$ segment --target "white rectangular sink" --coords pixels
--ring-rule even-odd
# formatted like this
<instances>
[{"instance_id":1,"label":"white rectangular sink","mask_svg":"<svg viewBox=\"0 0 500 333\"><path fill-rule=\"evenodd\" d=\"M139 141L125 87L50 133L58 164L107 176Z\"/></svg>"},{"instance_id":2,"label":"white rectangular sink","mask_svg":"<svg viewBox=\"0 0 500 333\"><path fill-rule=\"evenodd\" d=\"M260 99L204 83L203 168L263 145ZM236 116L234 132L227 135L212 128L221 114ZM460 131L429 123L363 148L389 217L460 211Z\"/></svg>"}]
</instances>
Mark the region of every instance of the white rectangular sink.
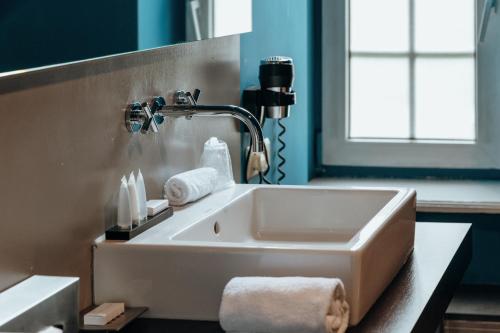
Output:
<instances>
[{"instance_id":1,"label":"white rectangular sink","mask_svg":"<svg viewBox=\"0 0 500 333\"><path fill-rule=\"evenodd\" d=\"M187 207L176 211L173 217L128 242L98 241L95 253L94 281L96 302L123 300L132 306L149 306L149 317L200 320L217 320L222 291L226 283L234 276L306 276L339 277L344 282L351 311L351 326L359 322L406 261L413 248L415 221L415 191L407 189L374 189L295 186L271 186L237 185L235 188L214 194Z\"/></svg>"}]
</instances>

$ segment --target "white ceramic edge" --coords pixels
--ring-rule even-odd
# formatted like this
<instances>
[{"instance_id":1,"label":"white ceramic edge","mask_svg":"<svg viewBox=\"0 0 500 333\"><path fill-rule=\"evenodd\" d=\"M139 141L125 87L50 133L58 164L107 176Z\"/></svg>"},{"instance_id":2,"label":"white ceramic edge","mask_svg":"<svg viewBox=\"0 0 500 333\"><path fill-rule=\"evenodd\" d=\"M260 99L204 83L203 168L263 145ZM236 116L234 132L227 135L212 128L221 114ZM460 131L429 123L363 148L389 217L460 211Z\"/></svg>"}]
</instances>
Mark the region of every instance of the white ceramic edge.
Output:
<instances>
[{"instance_id":1,"label":"white ceramic edge","mask_svg":"<svg viewBox=\"0 0 500 333\"><path fill-rule=\"evenodd\" d=\"M44 300L56 294L60 291L74 283L79 282L79 278L73 277L50 276L44 275L32 275L32 276L7 289L0 293L0 326L5 324L24 313L28 309L32 308Z\"/></svg>"},{"instance_id":2,"label":"white ceramic edge","mask_svg":"<svg viewBox=\"0 0 500 333\"><path fill-rule=\"evenodd\" d=\"M303 243L295 245L291 242L284 245L278 245L232 242L225 242L215 243L207 241L199 241L171 240L174 236L222 210L227 205L258 188L308 189L315 190L351 190L374 191L393 191L398 193L348 242L343 244L315 244L307 247L307 251L314 252L322 252L334 250L344 253L361 251L365 245L376 236L386 222L390 220L396 212L393 208L399 205L403 205L412 198L415 192L413 189L397 187L374 187L352 186L315 186L307 185L303 186L295 185L255 185L239 184L233 188L237 193L228 200L223 201L221 206L201 213L193 218L192 222L182 221L174 221L180 226L173 226L168 219L164 221L130 241L106 241L103 234L95 240L95 245L100 247L115 246L172 248L183 248L183 251L191 251L195 252L207 250L219 252L224 252L228 250L243 252L247 249L267 251L304 251ZM159 241L154 235L159 232L165 237ZM229 190L225 190L211 195L221 194ZM189 209L189 206L181 209Z\"/></svg>"}]
</instances>

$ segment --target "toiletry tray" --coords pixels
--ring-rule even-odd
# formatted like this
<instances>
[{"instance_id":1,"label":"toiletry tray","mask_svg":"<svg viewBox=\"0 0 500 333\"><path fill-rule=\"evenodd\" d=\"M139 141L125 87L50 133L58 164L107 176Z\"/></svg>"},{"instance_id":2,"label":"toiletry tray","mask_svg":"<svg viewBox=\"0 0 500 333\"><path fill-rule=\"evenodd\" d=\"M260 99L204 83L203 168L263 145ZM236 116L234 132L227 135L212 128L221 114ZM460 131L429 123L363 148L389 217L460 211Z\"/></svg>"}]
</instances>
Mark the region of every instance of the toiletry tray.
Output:
<instances>
[{"instance_id":1,"label":"toiletry tray","mask_svg":"<svg viewBox=\"0 0 500 333\"><path fill-rule=\"evenodd\" d=\"M106 230L105 234L106 240L129 240L145 231L150 228L167 219L173 215L173 207L168 207L168 208L154 216L146 218L147 220L139 224L135 224L129 229L124 229L116 225Z\"/></svg>"},{"instance_id":2,"label":"toiletry tray","mask_svg":"<svg viewBox=\"0 0 500 333\"><path fill-rule=\"evenodd\" d=\"M106 325L85 325L81 324L80 328L80 332L88 332L92 331L107 332L117 332L122 330L122 329L149 309L146 307L134 307L132 308L126 308L124 313L117 317ZM85 310L84 310L80 317L80 323L83 323L83 314L93 309L96 306L93 306Z\"/></svg>"}]
</instances>

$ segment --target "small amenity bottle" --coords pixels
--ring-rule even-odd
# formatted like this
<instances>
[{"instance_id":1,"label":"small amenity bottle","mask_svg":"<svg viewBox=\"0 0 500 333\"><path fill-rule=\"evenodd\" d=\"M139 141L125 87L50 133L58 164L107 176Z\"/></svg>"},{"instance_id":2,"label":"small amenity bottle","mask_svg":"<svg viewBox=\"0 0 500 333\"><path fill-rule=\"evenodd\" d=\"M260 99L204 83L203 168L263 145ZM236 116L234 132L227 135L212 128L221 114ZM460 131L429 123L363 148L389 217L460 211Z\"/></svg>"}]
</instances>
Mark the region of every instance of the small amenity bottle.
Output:
<instances>
[{"instance_id":1,"label":"small amenity bottle","mask_svg":"<svg viewBox=\"0 0 500 333\"><path fill-rule=\"evenodd\" d=\"M132 222L135 224L139 224L140 220L139 209L139 200L137 188L135 178L133 172L130 175L128 182L128 189L130 196L130 209L132 218Z\"/></svg>"},{"instance_id":2,"label":"small amenity bottle","mask_svg":"<svg viewBox=\"0 0 500 333\"><path fill-rule=\"evenodd\" d=\"M124 229L130 229L132 226L132 217L130 207L130 196L125 175L121 178L121 183L119 191L118 204L117 211L117 225Z\"/></svg>"},{"instance_id":3,"label":"small amenity bottle","mask_svg":"<svg viewBox=\"0 0 500 333\"><path fill-rule=\"evenodd\" d=\"M139 213L140 221L143 221L147 219L147 203L146 190L143 176L140 169L139 169L136 181L136 186L138 195L139 205Z\"/></svg>"}]
</instances>

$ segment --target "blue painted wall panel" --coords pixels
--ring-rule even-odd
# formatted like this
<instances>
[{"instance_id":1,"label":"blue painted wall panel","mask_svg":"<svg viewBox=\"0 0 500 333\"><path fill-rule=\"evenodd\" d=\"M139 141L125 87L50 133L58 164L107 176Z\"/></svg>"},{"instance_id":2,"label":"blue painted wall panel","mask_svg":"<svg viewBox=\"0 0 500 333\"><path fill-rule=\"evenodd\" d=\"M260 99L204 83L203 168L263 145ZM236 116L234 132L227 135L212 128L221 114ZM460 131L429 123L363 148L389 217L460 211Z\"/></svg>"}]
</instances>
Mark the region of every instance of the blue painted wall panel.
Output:
<instances>
[{"instance_id":1,"label":"blue painted wall panel","mask_svg":"<svg viewBox=\"0 0 500 333\"><path fill-rule=\"evenodd\" d=\"M137 49L137 5L136 0L96 0L76 1L54 0L9 0L0 2L0 72L79 60L129 51Z\"/></svg>"},{"instance_id":2,"label":"blue painted wall panel","mask_svg":"<svg viewBox=\"0 0 500 333\"><path fill-rule=\"evenodd\" d=\"M68 1L62 0L9 0L0 2L0 45L2 46L0 54L0 72L61 63L167 45L180 42L185 40L185 0L88 0Z\"/></svg>"},{"instance_id":3,"label":"blue painted wall panel","mask_svg":"<svg viewBox=\"0 0 500 333\"><path fill-rule=\"evenodd\" d=\"M289 56L293 58L296 70L294 88L297 93L297 104L292 107L291 117L283 121L287 128L287 132L284 137L287 145L285 156L287 160L285 170L287 175L284 184L303 184L308 183L311 165L312 134L310 129L312 125L311 109L312 103L311 89L313 77L312 72L312 58L313 50L312 25L313 11L312 0L253 0L253 32L241 35L241 89L254 85L258 85L258 73L259 63L262 58L273 55ZM272 139L278 132L278 128L270 121L266 121L265 134ZM273 146L277 147L274 139Z\"/></svg>"},{"instance_id":4,"label":"blue painted wall panel","mask_svg":"<svg viewBox=\"0 0 500 333\"><path fill-rule=\"evenodd\" d=\"M178 43L185 40L185 6L184 1L174 0L137 0L138 18L138 49L140 50Z\"/></svg>"}]
</instances>

